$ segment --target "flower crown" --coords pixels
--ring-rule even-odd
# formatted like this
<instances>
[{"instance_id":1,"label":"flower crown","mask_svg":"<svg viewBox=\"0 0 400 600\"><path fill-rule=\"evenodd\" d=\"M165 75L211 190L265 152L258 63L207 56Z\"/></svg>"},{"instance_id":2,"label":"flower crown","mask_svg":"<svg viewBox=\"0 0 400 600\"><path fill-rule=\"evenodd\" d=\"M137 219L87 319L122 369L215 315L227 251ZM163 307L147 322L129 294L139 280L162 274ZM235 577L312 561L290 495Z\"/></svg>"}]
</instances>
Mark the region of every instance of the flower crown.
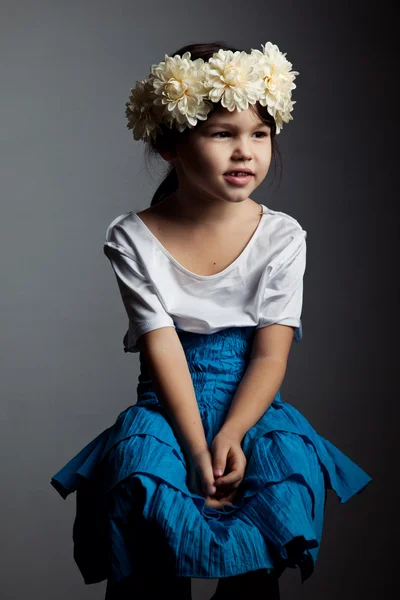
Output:
<instances>
[{"instance_id":1,"label":"flower crown","mask_svg":"<svg viewBox=\"0 0 400 600\"><path fill-rule=\"evenodd\" d=\"M252 49L250 53L220 49L206 62L202 59L191 60L191 52L185 52L182 57L178 54L172 57L165 54L165 60L157 64L153 64L147 79L136 82L136 86L131 89L129 100L126 105L127 128L133 130L134 139L147 142L161 131L160 124L166 124L170 129L174 124L181 133L186 127L193 128L200 121L206 120L213 103L221 102L222 106L232 112L236 109L240 112L257 102L264 106L275 121L277 135L283 127L283 122L287 123L294 118L290 115L295 101L291 101L291 93L296 86L293 81L299 73L291 70L292 65L273 43L268 42L262 46L263 51Z\"/></svg>"}]
</instances>

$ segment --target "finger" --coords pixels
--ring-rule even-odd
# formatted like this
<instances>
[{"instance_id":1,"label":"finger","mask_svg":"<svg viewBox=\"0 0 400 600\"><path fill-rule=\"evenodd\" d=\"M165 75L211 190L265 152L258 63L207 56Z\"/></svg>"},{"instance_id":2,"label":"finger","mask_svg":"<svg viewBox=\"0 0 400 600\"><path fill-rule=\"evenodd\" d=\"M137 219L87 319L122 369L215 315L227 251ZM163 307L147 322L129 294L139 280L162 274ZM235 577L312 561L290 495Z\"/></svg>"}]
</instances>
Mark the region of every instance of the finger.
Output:
<instances>
[{"instance_id":1,"label":"finger","mask_svg":"<svg viewBox=\"0 0 400 600\"><path fill-rule=\"evenodd\" d=\"M216 484L220 486L230 485L239 479L243 478L246 467L247 461L244 456L242 452L237 453L233 453L228 458L228 473L222 477L216 480Z\"/></svg>"},{"instance_id":2,"label":"finger","mask_svg":"<svg viewBox=\"0 0 400 600\"><path fill-rule=\"evenodd\" d=\"M209 496L207 496L206 499L206 503L207 505L217 509L221 509L225 504L229 504L232 505L232 503L229 499L225 498L220 500Z\"/></svg>"},{"instance_id":3,"label":"finger","mask_svg":"<svg viewBox=\"0 0 400 600\"><path fill-rule=\"evenodd\" d=\"M210 495L214 494L216 491L216 487L214 483L214 479L211 471L211 477L208 475L203 475L202 484L202 485L204 492Z\"/></svg>"},{"instance_id":4,"label":"finger","mask_svg":"<svg viewBox=\"0 0 400 600\"><path fill-rule=\"evenodd\" d=\"M243 478L243 472L239 470L235 471L233 471L226 475L221 478L218 478L215 482L215 484L218 488L227 486L231 486L235 484L236 483L240 484L240 482Z\"/></svg>"},{"instance_id":5,"label":"finger","mask_svg":"<svg viewBox=\"0 0 400 600\"><path fill-rule=\"evenodd\" d=\"M215 493L216 489L214 475L210 457L206 457L204 461L202 460L199 466L200 472L201 481L204 492L211 495Z\"/></svg>"},{"instance_id":6,"label":"finger","mask_svg":"<svg viewBox=\"0 0 400 600\"><path fill-rule=\"evenodd\" d=\"M213 451L213 460L212 458L213 466L213 471L215 478L222 476L224 474L226 467L226 463L228 448L220 446L220 447Z\"/></svg>"},{"instance_id":7,"label":"finger","mask_svg":"<svg viewBox=\"0 0 400 600\"><path fill-rule=\"evenodd\" d=\"M226 493L230 491L230 490L237 489L240 487L243 480L241 479L231 484L222 486L216 486L216 492L213 494L220 493Z\"/></svg>"},{"instance_id":8,"label":"finger","mask_svg":"<svg viewBox=\"0 0 400 600\"><path fill-rule=\"evenodd\" d=\"M247 462L242 450L239 450L235 448L231 448L228 455L226 472L229 473L236 471L240 471L240 470L244 471L246 467L246 462Z\"/></svg>"},{"instance_id":9,"label":"finger","mask_svg":"<svg viewBox=\"0 0 400 600\"><path fill-rule=\"evenodd\" d=\"M238 494L238 490L234 490L224 494L220 494L217 492L212 496L206 496L206 504L214 507L221 506L228 503L231 504L235 502Z\"/></svg>"},{"instance_id":10,"label":"finger","mask_svg":"<svg viewBox=\"0 0 400 600\"><path fill-rule=\"evenodd\" d=\"M195 493L199 495L204 496L205 491L204 491L202 482L200 474L196 472L192 474L191 485L191 490L195 492Z\"/></svg>"}]
</instances>

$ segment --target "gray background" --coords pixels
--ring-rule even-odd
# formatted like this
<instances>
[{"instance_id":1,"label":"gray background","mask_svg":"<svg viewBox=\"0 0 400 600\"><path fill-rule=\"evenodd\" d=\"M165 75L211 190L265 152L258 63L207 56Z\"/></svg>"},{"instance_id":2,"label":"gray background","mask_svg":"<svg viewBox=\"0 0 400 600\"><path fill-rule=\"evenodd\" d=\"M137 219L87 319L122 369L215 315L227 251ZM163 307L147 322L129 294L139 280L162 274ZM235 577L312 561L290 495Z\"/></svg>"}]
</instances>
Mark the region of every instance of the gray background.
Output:
<instances>
[{"instance_id":1,"label":"gray background","mask_svg":"<svg viewBox=\"0 0 400 600\"><path fill-rule=\"evenodd\" d=\"M1 251L1 454L2 599L66 600L104 597L105 582L86 587L72 558L72 525L75 509L75 494L64 501L50 485L50 476L135 400L139 355L124 354L121 342L128 323L111 268L102 250L105 229L112 219L126 210L147 208L165 168L161 162L149 173L145 168L142 144L134 141L126 126L124 111L130 88L148 74L149 66L186 43L220 40L249 50L269 40L277 44L300 74L296 81L294 117L278 137L284 161L284 177L279 191L266 180L252 198L295 217L308 232L308 261L304 289L303 342L293 346L281 397L301 410L316 429L367 471L375 479L364 493L341 506L329 491L321 551L313 577L301 586L299 571L288 569L281 579L281 599L349 599L384 596L389 590L398 528L395 460L396 402L391 390L395 349L391 339L398 337L394 288L398 272L391 263L398 226L394 216L394 125L397 107L391 21L384 3L368 10L363 3L265 1L245 4L236 0L194 3L178 0L157 3L109 2L41 2L1 2L1 182L2 186ZM193 600L211 597L217 580L193 580Z\"/></svg>"}]
</instances>

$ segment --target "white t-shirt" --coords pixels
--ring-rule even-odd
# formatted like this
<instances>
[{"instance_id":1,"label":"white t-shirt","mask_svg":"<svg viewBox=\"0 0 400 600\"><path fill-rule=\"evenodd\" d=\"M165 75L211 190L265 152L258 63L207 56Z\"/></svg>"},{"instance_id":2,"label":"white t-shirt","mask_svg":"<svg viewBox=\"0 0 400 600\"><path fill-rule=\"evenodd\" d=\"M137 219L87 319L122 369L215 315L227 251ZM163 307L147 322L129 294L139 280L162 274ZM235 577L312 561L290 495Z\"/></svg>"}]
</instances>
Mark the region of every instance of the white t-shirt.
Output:
<instances>
[{"instance_id":1,"label":"white t-shirt","mask_svg":"<svg viewBox=\"0 0 400 600\"><path fill-rule=\"evenodd\" d=\"M301 315L303 296L303 279L306 263L306 233L296 219L285 213L273 210L261 204L263 211L258 227L242 253L224 270L209 277L193 273L177 262L134 211L127 212L115 218L107 228L104 252L110 261L115 274L129 321L129 327L123 339L124 352L138 352L137 341L143 333L167 326L176 327L189 332L210 334L225 328L254 326L260 328L276 323L296 327L294 340L298 342L302 339Z\"/></svg>"}]
</instances>

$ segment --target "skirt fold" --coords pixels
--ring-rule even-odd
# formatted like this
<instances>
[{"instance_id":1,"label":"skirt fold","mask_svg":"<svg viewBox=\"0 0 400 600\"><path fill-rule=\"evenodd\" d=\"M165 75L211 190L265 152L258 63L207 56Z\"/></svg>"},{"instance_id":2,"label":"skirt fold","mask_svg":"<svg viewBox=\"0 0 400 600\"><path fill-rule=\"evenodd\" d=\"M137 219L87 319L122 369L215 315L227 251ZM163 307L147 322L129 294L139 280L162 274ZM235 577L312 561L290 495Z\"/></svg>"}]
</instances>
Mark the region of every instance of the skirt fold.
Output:
<instances>
[{"instance_id":1,"label":"skirt fold","mask_svg":"<svg viewBox=\"0 0 400 600\"><path fill-rule=\"evenodd\" d=\"M262 569L281 574L286 567L299 569L302 583L313 573L320 548L327 491L333 490L342 504L363 490L373 479L332 443L320 435L294 406L282 401L279 391L264 416L245 434L241 445L247 460L245 473L234 503L219 510L206 505L204 497L191 491L187 479L187 460L146 373L146 363L141 355L142 374L139 379L137 404L129 406L119 414L115 422L86 445L52 477L50 483L64 499L76 491L76 515L73 527L74 558L87 585L108 579L107 591L111 594L113 587L128 577L144 573L154 576L171 573L181 577L206 578L224 578ZM187 357L207 441L209 446L223 423L248 360L252 330L232 328L211 335L191 334L179 330Z\"/></svg>"}]
</instances>

